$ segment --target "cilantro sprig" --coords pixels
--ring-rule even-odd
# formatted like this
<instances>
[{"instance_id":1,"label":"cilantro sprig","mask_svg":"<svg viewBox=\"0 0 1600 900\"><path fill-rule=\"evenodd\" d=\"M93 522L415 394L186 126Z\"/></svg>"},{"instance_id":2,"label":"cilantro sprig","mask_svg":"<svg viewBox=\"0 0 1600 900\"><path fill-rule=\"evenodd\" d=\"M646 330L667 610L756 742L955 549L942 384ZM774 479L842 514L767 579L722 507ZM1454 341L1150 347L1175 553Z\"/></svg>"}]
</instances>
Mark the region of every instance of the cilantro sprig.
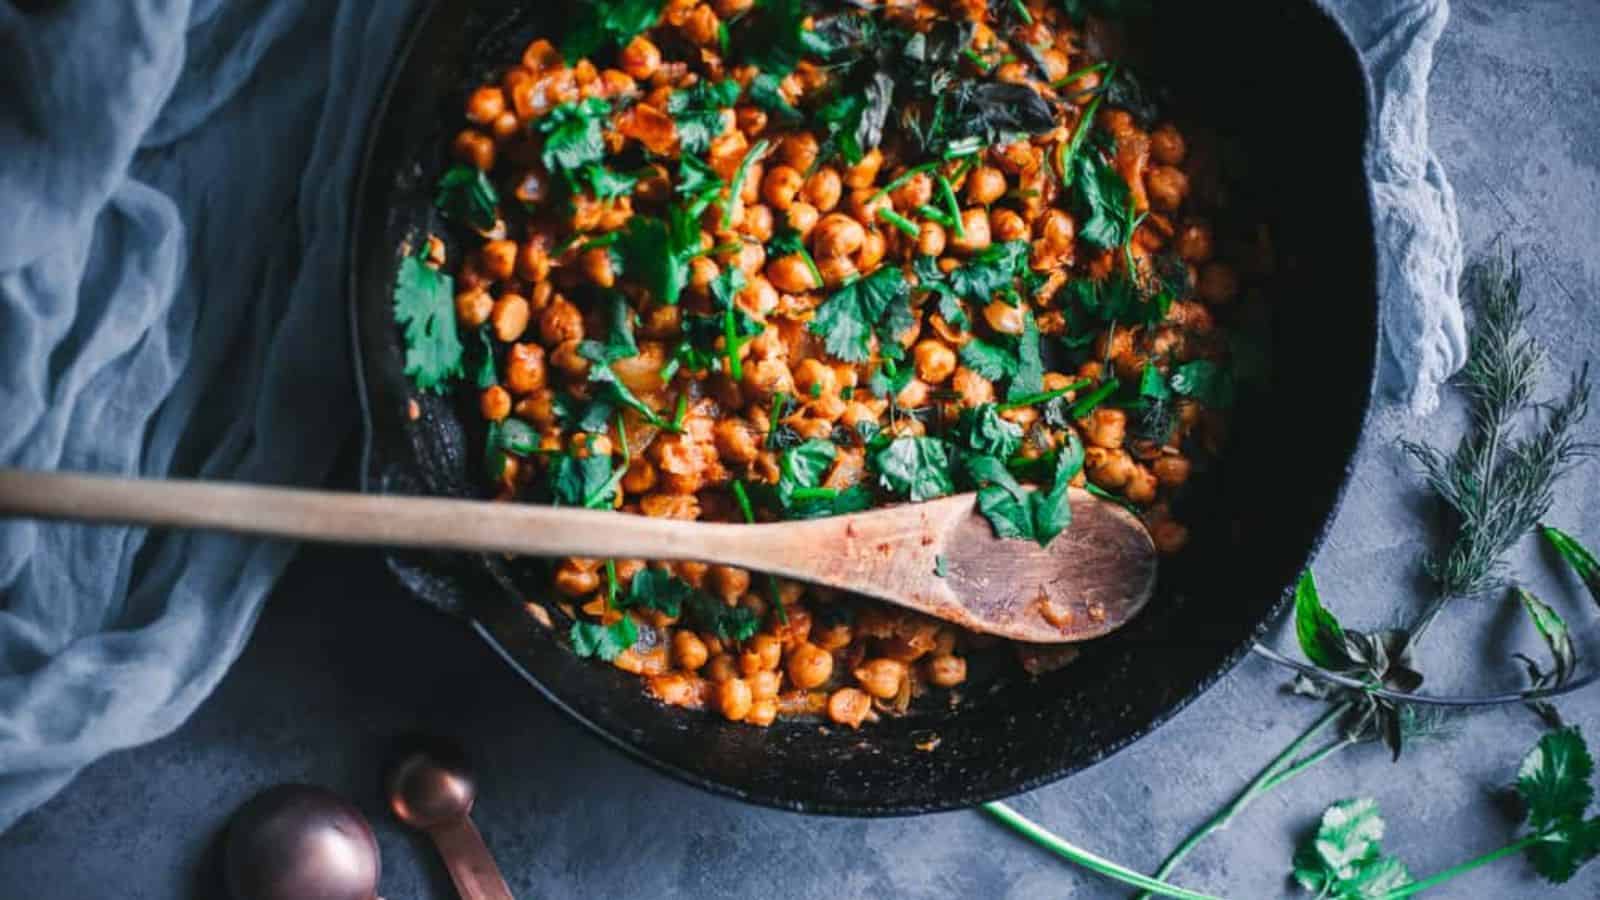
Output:
<instances>
[{"instance_id":1,"label":"cilantro sprig","mask_svg":"<svg viewBox=\"0 0 1600 900\"><path fill-rule=\"evenodd\" d=\"M393 298L396 319L402 327L405 344L405 373L422 392L443 393L450 381L464 376L463 362L464 348L455 325L453 278L427 264L423 255L402 258L397 275Z\"/></svg>"},{"instance_id":2,"label":"cilantro sprig","mask_svg":"<svg viewBox=\"0 0 1600 900\"><path fill-rule=\"evenodd\" d=\"M498 192L486 173L472 166L458 164L447 170L438 183L435 196L435 206L452 219L479 231L487 231L495 227L498 217Z\"/></svg>"}]
</instances>

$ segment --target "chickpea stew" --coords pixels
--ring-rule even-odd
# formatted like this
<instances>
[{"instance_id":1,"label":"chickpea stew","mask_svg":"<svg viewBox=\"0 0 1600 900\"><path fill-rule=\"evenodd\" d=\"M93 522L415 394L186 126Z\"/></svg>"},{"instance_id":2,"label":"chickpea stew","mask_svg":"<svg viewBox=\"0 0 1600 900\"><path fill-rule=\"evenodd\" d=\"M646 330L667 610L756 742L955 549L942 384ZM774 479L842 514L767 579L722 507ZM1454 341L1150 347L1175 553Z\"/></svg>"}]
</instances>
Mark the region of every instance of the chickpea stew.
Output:
<instances>
[{"instance_id":1,"label":"chickpea stew","mask_svg":"<svg viewBox=\"0 0 1600 900\"><path fill-rule=\"evenodd\" d=\"M1159 116L1122 60L1117 26L1054 0L893 0L863 4L793 0L598 0L573 5L561 40L537 40L470 96L435 201L460 237L455 260L437 235L401 262L394 305L406 339L406 371L420 391L471 390L486 426L485 475L496 497L691 520L754 522L833 515L971 490L999 536L1046 544L1071 526L1067 487L1082 487L1138 512L1164 555L1181 551L1189 537L1178 511L1188 482L1224 450L1234 387L1247 368L1233 321L1253 300L1211 223L1219 194L1203 140ZM1032 675L1070 663L1074 648L1008 644L881 604L721 565L565 558L549 565L552 600L570 620L572 649L638 675L652 698L756 726L804 715L851 727L907 711L925 693L957 699L975 655L1012 656Z\"/></svg>"}]
</instances>

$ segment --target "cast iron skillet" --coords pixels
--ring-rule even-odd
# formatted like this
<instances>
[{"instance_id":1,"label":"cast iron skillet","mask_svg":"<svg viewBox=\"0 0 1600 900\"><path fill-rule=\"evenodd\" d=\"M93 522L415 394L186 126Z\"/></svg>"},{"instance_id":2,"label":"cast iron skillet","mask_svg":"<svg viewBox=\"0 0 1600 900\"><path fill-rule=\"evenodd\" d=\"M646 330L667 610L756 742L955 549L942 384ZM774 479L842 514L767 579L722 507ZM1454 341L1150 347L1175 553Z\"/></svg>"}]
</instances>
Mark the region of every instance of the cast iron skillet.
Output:
<instances>
[{"instance_id":1,"label":"cast iron skillet","mask_svg":"<svg viewBox=\"0 0 1600 900\"><path fill-rule=\"evenodd\" d=\"M1237 143L1230 207L1244 219L1269 221L1278 265L1271 289L1274 372L1265 393L1241 403L1229 456L1188 505L1196 542L1182 558L1165 564L1156 601L1137 622L1112 638L1088 645L1078 663L1033 681L1013 674L1001 689L977 692L960 705L853 731L794 721L760 729L728 724L713 716L663 708L644 697L638 678L574 657L560 637L528 617L523 602L541 594L537 581L503 558L397 554L390 563L402 582L428 603L467 616L481 635L552 702L615 746L687 782L744 800L798 811L866 816L922 813L963 807L1029 790L1085 768L1141 737L1200 694L1238 661L1282 607L1287 590L1317 547L1339 503L1368 410L1375 377L1378 309L1370 199L1363 175L1368 89L1358 58L1341 31L1308 0L1264 0L1223 4L1165 3L1155 23L1152 82L1170 88L1172 114L1213 128ZM420 15L372 125L358 200L352 262L352 312L366 420L365 489L374 492L477 496L482 436L470 400L415 395L402 373L402 348L390 305L398 259L430 231L447 232L431 208L431 196L468 90L519 54L531 36L559 32L559 4L480 0L432 4ZM412 398L420 404L420 418L407 416ZM937 734L936 750L916 749Z\"/></svg>"}]
</instances>

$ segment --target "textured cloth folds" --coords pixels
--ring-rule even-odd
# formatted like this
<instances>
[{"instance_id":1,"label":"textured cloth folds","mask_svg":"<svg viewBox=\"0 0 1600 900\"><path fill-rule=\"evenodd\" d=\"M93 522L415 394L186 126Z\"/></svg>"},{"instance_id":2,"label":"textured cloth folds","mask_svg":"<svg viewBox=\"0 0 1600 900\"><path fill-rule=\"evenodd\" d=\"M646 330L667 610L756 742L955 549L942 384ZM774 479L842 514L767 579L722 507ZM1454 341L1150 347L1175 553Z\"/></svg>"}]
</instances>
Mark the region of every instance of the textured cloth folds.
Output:
<instances>
[{"instance_id":1,"label":"textured cloth folds","mask_svg":"<svg viewBox=\"0 0 1600 900\"><path fill-rule=\"evenodd\" d=\"M416 1L63 0L34 15L0 2L0 330L0 465L307 485L320 484L356 420L342 279L351 191L365 124ZM148 534L141 529L0 523L0 831L57 792L78 769L107 753L156 739L177 727L213 689L246 641L266 595L293 552L285 543L201 534ZM1322 0L1361 47L1371 78L1375 116L1370 159L1381 246L1386 335L1385 384L1414 410L1431 409L1439 385L1464 359L1465 342L1455 286L1462 260L1452 193L1427 143L1426 86L1434 46L1448 13L1444 0Z\"/></svg>"}]
</instances>

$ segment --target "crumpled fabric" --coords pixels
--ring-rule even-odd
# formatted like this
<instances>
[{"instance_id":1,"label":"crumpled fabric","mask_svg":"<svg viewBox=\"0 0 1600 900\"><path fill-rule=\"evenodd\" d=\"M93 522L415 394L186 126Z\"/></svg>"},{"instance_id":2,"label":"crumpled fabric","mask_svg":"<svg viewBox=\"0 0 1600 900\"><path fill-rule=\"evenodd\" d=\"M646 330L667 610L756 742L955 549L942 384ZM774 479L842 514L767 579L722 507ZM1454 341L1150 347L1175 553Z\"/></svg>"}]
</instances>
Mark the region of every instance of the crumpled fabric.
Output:
<instances>
[{"instance_id":1,"label":"crumpled fabric","mask_svg":"<svg viewBox=\"0 0 1600 900\"><path fill-rule=\"evenodd\" d=\"M316 486L325 478L357 419L342 279L352 190L366 123L416 0L242 3L223 0L59 0L34 13L0 4L0 257L0 465ZM102 755L159 738L179 726L208 695L243 648L266 596L294 552L286 543L217 535L11 522L0 524L0 831L52 796L81 768ZM1465 342L1455 287L1462 261L1452 193L1427 143L1426 88L1433 47L1448 15L1445 1L1323 0L1349 31L1371 71L1375 120L1370 152L1386 303L1386 385L1416 411L1432 407L1440 384L1464 360Z\"/></svg>"},{"instance_id":2,"label":"crumpled fabric","mask_svg":"<svg viewBox=\"0 0 1600 900\"><path fill-rule=\"evenodd\" d=\"M0 1L0 272L0 465L307 485L322 483L358 420L342 279L353 181L368 117L415 3L283 0L258 5L220 0L64 0L32 14ZM0 526L0 830L56 793L80 768L108 752L154 740L178 727L211 691L243 648L268 592L294 552L290 544L217 535L11 522Z\"/></svg>"},{"instance_id":3,"label":"crumpled fabric","mask_svg":"<svg viewBox=\"0 0 1600 900\"><path fill-rule=\"evenodd\" d=\"M1465 260L1454 191L1429 141L1427 91L1435 46L1449 19L1448 0L1317 0L1346 30L1368 73L1371 121L1367 152L1367 169L1374 199L1383 331L1380 391L1418 416L1433 412L1439 404L1440 388L1467 362L1468 338L1458 290Z\"/></svg>"}]
</instances>

